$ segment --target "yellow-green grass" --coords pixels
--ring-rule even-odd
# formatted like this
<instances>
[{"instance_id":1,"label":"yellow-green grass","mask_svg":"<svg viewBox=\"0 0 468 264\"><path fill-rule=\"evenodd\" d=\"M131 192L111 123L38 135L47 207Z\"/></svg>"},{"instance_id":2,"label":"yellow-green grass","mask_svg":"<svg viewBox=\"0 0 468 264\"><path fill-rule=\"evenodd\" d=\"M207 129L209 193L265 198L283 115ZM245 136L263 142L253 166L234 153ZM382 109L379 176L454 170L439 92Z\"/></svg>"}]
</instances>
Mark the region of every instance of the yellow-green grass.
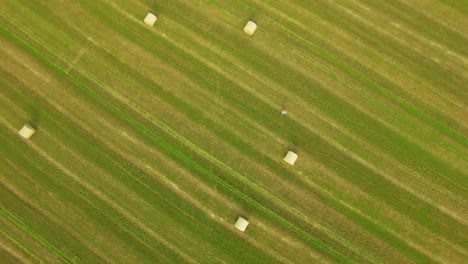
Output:
<instances>
[{"instance_id":1,"label":"yellow-green grass","mask_svg":"<svg viewBox=\"0 0 468 264\"><path fill-rule=\"evenodd\" d=\"M65 262L178 263L182 262L273 263L314 263L333 262L376 263L433 262L462 263L467 257L467 107L467 34L462 29L468 24L466 7L456 2L420 1L349 1L343 2L315 1L156 1L12 1L0 2L0 34L1 210L0 256L8 262ZM25 121L37 126L37 133L29 140L21 139L16 133ZM252 221L245 234L237 231L233 225L239 214ZM281 158L290 148L300 154L297 164L291 168ZM242 32L242 27L250 18L260 26L252 38ZM148 11L154 11L159 19L153 29L141 23ZM281 107L289 108L288 116L281 117ZM434 12L436 6L446 15Z\"/></svg>"}]
</instances>

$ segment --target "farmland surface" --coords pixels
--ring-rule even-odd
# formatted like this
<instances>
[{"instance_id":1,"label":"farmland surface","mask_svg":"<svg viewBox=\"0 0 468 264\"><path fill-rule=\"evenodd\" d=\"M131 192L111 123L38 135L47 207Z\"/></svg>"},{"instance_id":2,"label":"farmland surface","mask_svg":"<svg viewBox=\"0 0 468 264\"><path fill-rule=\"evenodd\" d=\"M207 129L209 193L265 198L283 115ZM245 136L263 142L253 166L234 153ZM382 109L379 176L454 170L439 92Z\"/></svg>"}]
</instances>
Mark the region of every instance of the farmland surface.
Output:
<instances>
[{"instance_id":1,"label":"farmland surface","mask_svg":"<svg viewBox=\"0 0 468 264\"><path fill-rule=\"evenodd\" d=\"M461 0L328 0L161 0L1 0L0 5L0 263L442 263L466 263L468 256L468 3ZM18 131L27 122L38 129L29 140L20 138ZM232 226L240 214L251 222L244 234ZM300 155L294 167L281 160L289 149ZM254 36L249 36L241 30L249 19L259 24ZM154 28L141 22L148 11L159 16ZM285 107L289 113L283 117L280 112Z\"/></svg>"}]
</instances>

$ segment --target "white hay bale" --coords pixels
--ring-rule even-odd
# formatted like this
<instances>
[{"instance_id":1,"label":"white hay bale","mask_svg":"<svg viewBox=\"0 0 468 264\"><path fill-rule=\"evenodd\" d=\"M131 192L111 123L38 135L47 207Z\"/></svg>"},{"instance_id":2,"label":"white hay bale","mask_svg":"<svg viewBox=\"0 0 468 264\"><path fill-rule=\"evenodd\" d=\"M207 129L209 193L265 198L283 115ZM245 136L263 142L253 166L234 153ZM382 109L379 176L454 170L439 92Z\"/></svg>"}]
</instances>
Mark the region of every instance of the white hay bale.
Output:
<instances>
[{"instance_id":1,"label":"white hay bale","mask_svg":"<svg viewBox=\"0 0 468 264\"><path fill-rule=\"evenodd\" d=\"M284 156L284 161L291 165L295 165L294 164L296 161L298 157L299 156L295 153L291 151L288 151L285 157Z\"/></svg>"},{"instance_id":2,"label":"white hay bale","mask_svg":"<svg viewBox=\"0 0 468 264\"><path fill-rule=\"evenodd\" d=\"M235 227L239 230L243 232L244 232L249 224L249 220L248 222L245 218L242 217L239 217L235 224Z\"/></svg>"},{"instance_id":3,"label":"white hay bale","mask_svg":"<svg viewBox=\"0 0 468 264\"><path fill-rule=\"evenodd\" d=\"M35 133L35 129L31 126L29 124L25 124L19 132L20 135L24 138L28 139Z\"/></svg>"},{"instance_id":4,"label":"white hay bale","mask_svg":"<svg viewBox=\"0 0 468 264\"><path fill-rule=\"evenodd\" d=\"M244 32L248 34L249 35L253 35L256 29L257 29L257 24L252 21L248 21L244 28Z\"/></svg>"},{"instance_id":5,"label":"white hay bale","mask_svg":"<svg viewBox=\"0 0 468 264\"><path fill-rule=\"evenodd\" d=\"M152 27L152 25L153 27L156 21L157 21L157 17L153 14L152 13L148 13L145 18L144 21L144 23Z\"/></svg>"}]
</instances>

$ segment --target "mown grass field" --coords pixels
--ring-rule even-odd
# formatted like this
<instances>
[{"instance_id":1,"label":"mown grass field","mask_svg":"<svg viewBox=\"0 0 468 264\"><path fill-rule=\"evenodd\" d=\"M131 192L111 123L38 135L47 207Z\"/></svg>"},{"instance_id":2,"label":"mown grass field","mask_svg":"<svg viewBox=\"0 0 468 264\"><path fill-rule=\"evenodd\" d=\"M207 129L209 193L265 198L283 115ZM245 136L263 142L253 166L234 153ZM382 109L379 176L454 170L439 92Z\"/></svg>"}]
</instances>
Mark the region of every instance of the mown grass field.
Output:
<instances>
[{"instance_id":1,"label":"mown grass field","mask_svg":"<svg viewBox=\"0 0 468 264\"><path fill-rule=\"evenodd\" d=\"M468 106L468 5L465 1L409 0L384 1L376 0L319 1L305 0L193 0L154 1L150 0L2 0L0 6L0 263L428 263L465 263L468 258ZM17 131L28 121L38 129L30 140L21 139ZM245 233L238 232L233 225L240 214L251 222ZM159 16L154 29L143 24L142 19L150 10ZM293 168L281 160L289 149L300 156ZM241 30L249 19L259 24L256 33L250 37ZM287 108L289 113L281 118L280 109Z\"/></svg>"}]
</instances>

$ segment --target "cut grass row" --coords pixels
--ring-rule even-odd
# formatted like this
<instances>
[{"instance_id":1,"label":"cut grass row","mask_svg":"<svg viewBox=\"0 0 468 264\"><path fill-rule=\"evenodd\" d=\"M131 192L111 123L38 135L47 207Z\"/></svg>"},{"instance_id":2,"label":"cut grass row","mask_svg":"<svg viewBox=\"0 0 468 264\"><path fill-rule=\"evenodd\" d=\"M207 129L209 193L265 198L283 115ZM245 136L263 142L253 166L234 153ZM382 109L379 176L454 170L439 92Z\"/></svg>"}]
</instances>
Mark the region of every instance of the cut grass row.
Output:
<instances>
[{"instance_id":1,"label":"cut grass row","mask_svg":"<svg viewBox=\"0 0 468 264\"><path fill-rule=\"evenodd\" d=\"M111 232L114 230L113 234L119 234L121 229L125 230L126 236L120 237L122 241L128 241L129 248L134 247L139 250L142 249L149 249L154 250L157 246L148 235L143 232L113 211L109 206L99 200L95 195L67 177L64 177L63 173L46 161L38 159L31 151L28 156L33 157L36 163L30 164L25 160L21 160L21 164L30 169L39 166L43 169L41 174L37 173L28 173L35 176L34 179L41 182L43 186L47 186L56 193L59 190L63 190L63 194L59 191L60 200L68 200L69 203L78 206L83 205L88 211L89 219L94 223L93 219L106 221L97 229L103 231L107 226ZM59 127L54 127L53 132L64 142L75 147L78 151L82 150L86 152L86 157L95 158L95 162L100 162L101 166L108 166L108 168L120 168L113 164L109 164L109 161L105 162L106 158L101 155L96 156L97 150L91 151L89 144L82 144L84 138L91 139L91 138L81 136L77 142L69 139L77 139L70 135L75 135L71 130L65 131ZM45 130L49 122L53 120L62 120L61 124L67 124L67 120L62 117L56 116L47 118L47 107L41 107L44 109L42 123ZM116 177L122 174L122 170L115 169L112 171ZM152 255L159 255L164 258L164 252L153 253ZM15 150L11 150L8 156L13 156L18 161L14 154ZM150 247L146 246L141 241L151 242ZM96 174L90 174L89 177L99 179ZM70 200L63 196L65 194L71 195ZM130 185L132 183L130 177L126 183ZM60 181L58 186L52 185L56 181ZM21 98L17 98L16 102L22 102ZM112 224L108 221L114 221L119 224ZM78 222L77 227L83 228ZM165 211L171 211L167 207ZM140 185L138 188L144 190ZM82 171L82 168L76 171ZM156 199L160 202L162 199ZM164 202L168 198L162 200ZM104 212L102 216L100 212ZM104 187L103 191L107 190ZM61 220L67 222L63 219Z\"/></svg>"},{"instance_id":2,"label":"cut grass row","mask_svg":"<svg viewBox=\"0 0 468 264\"><path fill-rule=\"evenodd\" d=\"M293 30L297 32L301 32L301 36L308 36L305 38L299 38L303 40L307 39L312 41L322 49L336 55L341 59L352 65L362 66L354 60L349 60L354 54L346 54L346 50L340 52L337 50L343 46L356 47L347 43L337 43L333 38L325 40L320 38L317 33L324 33L323 24L318 28L310 27L306 27L294 20L295 13L283 13L288 11L287 6L282 9L282 12L277 11L275 14L268 18L268 12L261 12L265 9L258 9L262 16L261 21L265 23L264 27L267 27L264 34L275 35L282 35ZM356 24L359 25L360 21L350 21L351 23L341 24L340 19L327 17L320 13L320 16L333 25L338 25L342 31L351 33L357 38L350 41L356 41L361 45L369 46L368 40L372 42L378 41L379 45L371 45L367 51L381 55L382 49L393 48L396 44L397 48L392 50L386 57L392 57L403 58L402 62L408 59L401 56L399 50L405 50L408 48L401 47L401 43L396 43L390 39L388 42L388 36L381 36L381 32L374 32L377 34L364 34L376 29L370 28L364 31L358 27L352 25ZM301 19L302 23L306 22L307 25L316 25L320 23L310 12L305 11ZM329 12L337 16L332 8ZM364 68L366 73L374 71ZM399 92L409 92L401 88ZM340 17L347 17L346 14L340 14ZM414 62L420 64L420 59ZM349 28L351 27L357 29L358 31ZM431 107L426 105L424 108ZM405 67L403 64L399 67ZM234 16L239 18L239 15ZM288 1L289 7L291 5ZM282 30L277 30L279 28ZM393 45L388 45L390 43ZM407 68L411 70L412 68Z\"/></svg>"},{"instance_id":3,"label":"cut grass row","mask_svg":"<svg viewBox=\"0 0 468 264\"><path fill-rule=\"evenodd\" d=\"M396 157L400 157L399 161L405 161L409 157L419 157L424 152L417 146L411 144L403 138L396 140L398 135L394 136L388 130L381 126L368 126L373 123L372 120L368 120L366 116L362 115L355 116L356 111L353 111L353 107L348 105L347 107L343 107L343 110L339 109L333 117L334 118L343 113L349 113L342 118L342 120L346 120L348 125L354 125L356 134L363 134L373 136L369 141L373 142L380 141L385 142L388 147L384 148L383 149L388 149L393 147L397 148L394 155ZM428 168L428 172L438 172L437 165L450 175L454 176L461 180L463 176L459 171L455 171L443 164L438 163L438 161L429 155L426 155L428 162L423 165L434 164L436 165ZM251 99L249 105L245 111L247 112L256 104L256 109L263 113L274 113L274 109L268 109L267 106L263 107L258 105L256 99ZM216 85L212 85L211 82L207 82L206 78L203 79L199 72L199 85L207 88L211 88L213 91L217 89ZM246 96L243 96L236 100L239 105L247 103L251 97L247 94ZM329 108L334 111L336 108L332 108L328 105L339 106L345 105L341 102L335 102L337 103L328 104L322 103L323 105L322 109ZM230 89L230 91L234 91L225 98L230 99L240 94L234 89ZM330 95L325 95L323 100L317 100L318 105L323 101L328 102L332 100ZM187 71L187 76L196 76L197 73L192 71ZM198 70L202 69L203 65L197 63L195 68ZM399 155L409 150L413 150L406 155ZM387 138L382 139L382 135L392 135ZM398 144L390 144L386 142L402 142ZM271 128L278 126L278 123L273 123ZM375 147L382 149L382 146L380 144ZM149 39L144 39L145 43L149 43ZM156 46L161 47L162 43L157 43ZM379 133L368 133L376 130ZM259 120L258 116L255 116L254 120ZM278 72L275 72L274 76L278 76ZM300 131L300 129L292 129L295 131ZM410 160L407 164L412 165ZM190 61L194 64L194 59ZM231 87L236 87L233 83ZM366 122L360 121L358 120L365 120ZM122 28L121 24L118 28ZM229 83L226 81L222 83Z\"/></svg>"},{"instance_id":4,"label":"cut grass row","mask_svg":"<svg viewBox=\"0 0 468 264\"><path fill-rule=\"evenodd\" d=\"M276 111L266 104L261 105L257 107L258 100L252 100L245 102L247 98L242 96L236 97L235 93L229 93L227 92L222 95L226 102L228 102L236 108L240 109L244 113L254 120L262 120L261 125L270 129L279 125L285 125L281 123L268 122L271 116L267 115L257 114L251 114L252 109L260 110L260 112L271 113ZM276 162L263 156L262 153L257 153L253 150L249 150L249 145L244 143L242 139L234 137L226 131L223 131L223 127L213 124L214 127L219 127L214 130L218 137L223 138L232 138L234 139L229 141L231 145L236 146L240 146L237 148L243 152L247 150L247 153L251 153L252 157L257 157L256 160L262 163L266 161L268 165L276 164ZM204 63L200 63L188 66L184 69L184 73L188 76L192 76L195 74L194 67L197 69L201 67L203 71L203 74L195 75L199 80L196 80L199 86L205 86L211 83L218 81L219 84L224 85L230 81L228 80L223 80L221 81L210 78L207 79L206 76L215 75L215 72L202 65ZM179 55L171 57L161 57L165 61L173 60L173 66L180 65L180 60L194 61L194 58L189 56L182 56ZM170 55L169 51L174 49L174 47L166 44L166 50L159 49L157 50L152 50L152 54L155 56L160 53L164 52L168 52ZM158 47L165 43L155 43L153 39L147 38L143 38L142 41L148 41L147 50L152 45L157 44ZM293 131L308 131L303 127L299 126L294 122L292 122L287 124L292 125ZM186 114L193 118L198 118L199 122L206 122L206 120L198 117L198 115L194 114L190 115L190 107L185 107L188 109L185 114ZM130 28L125 31L121 31L123 35L129 36L130 39L136 39L136 34L129 34ZM283 175L284 171L284 167L279 167L276 165L276 168L272 169L279 175ZM239 87L231 83L232 84L227 85L235 92L239 92ZM323 146L324 149L328 149L326 145L317 144L313 146L311 145L305 146L309 149L316 148L316 146ZM145 86L147 85L154 86L154 84L147 80L140 85ZM278 135L283 133L284 131L280 129L276 128L273 132ZM330 149L329 156L334 156L334 154L337 150ZM217 86L211 85L213 86L208 86L212 91L216 91ZM115 24L110 24L113 28L120 27L124 26L120 24L114 25ZM339 175L346 175L348 171L344 170L340 172L339 171ZM266 65L262 63L258 63L257 70ZM330 115L334 118L342 113L337 112ZM364 190L374 186L365 185L361 185ZM337 164L329 160L329 166L331 167ZM173 98L170 101L172 105L178 102ZM285 178L290 177L295 179L295 175L290 175L286 174ZM92 82L89 82L89 86L94 86L96 83L96 81ZM104 93L100 95L108 99L109 95ZM148 121L142 120L142 124L146 127ZM359 172L360 167L353 167L352 170L357 169ZM320 143L321 139L317 139L314 143ZM184 24L193 22L189 20L184 22L183 20ZM304 140L309 140L313 138L309 137L304 138ZM349 107L343 110L355 110ZM259 60L260 56L256 57L253 59ZM243 183L237 183L239 188ZM359 130L353 130L358 133L362 131ZM132 116L136 115L136 113L129 114ZM113 57L113 62L115 63L116 59ZM305 80L302 80L303 84L306 84ZM321 106L320 105L321 109L328 106ZM135 76L141 77L134 72ZM301 85L301 83L296 83L297 86ZM89 76L85 76L84 79L89 78ZM99 77L95 76L93 78L99 79ZM329 98L332 96L324 94ZM177 108L179 109L179 104L176 104ZM143 34L144 30L138 33ZM178 53L183 53L180 49ZM304 93L309 90L304 89ZM123 109L128 106L123 105ZM272 64L276 61L271 60ZM290 70L285 67L282 69ZM114 20L112 17L108 20ZM157 90L158 95L161 93ZM202 54L200 50L198 50L199 53ZM156 94L156 91L151 92ZM177 161L181 158L176 158ZM381 185L385 182L380 182ZM416 199L415 203L419 202ZM259 156L263 158L258 159ZM236 187L235 183L232 184ZM136 25L132 25L132 29L133 27ZM249 61L243 61L249 63ZM95 74L99 76L99 73ZM247 93L246 97L249 97ZM299 144L303 142L297 142ZM255 55L253 54L247 54L250 55ZM346 125L348 123L343 123ZM151 137L147 135L146 137ZM205 162L204 164L209 164ZM109 61L112 61L110 58ZM223 45L226 43L222 43ZM170 138L167 140L171 140Z\"/></svg>"},{"instance_id":5,"label":"cut grass row","mask_svg":"<svg viewBox=\"0 0 468 264\"><path fill-rule=\"evenodd\" d=\"M432 109L429 116L415 109L431 109L430 105L417 103L413 101L409 103L405 102L407 97L407 92L376 72L332 47L323 41L319 39L309 31L305 31L289 21L281 21L281 24L273 22L273 18L269 17L263 19L267 22L273 24L294 39L299 40L296 44L300 45L311 54L316 54L320 58L334 65L344 73L349 74L353 80L358 80L360 85L367 88L371 92L383 94L383 98L389 99L397 105L402 106L405 111L421 120L430 124L430 127L438 127L440 131L453 136L456 141L461 143L466 147L467 142L465 138L455 131L449 129L439 121L433 119L434 114L437 115L441 113L435 109ZM386 39L374 37L371 39L369 34L365 35L362 33L362 25L359 33L349 29L349 25L357 24L348 22L337 26L345 28L372 48L372 50L382 53L389 57L396 57L404 61L411 61L414 63L408 68L413 69L419 65L426 65L421 63L420 56L410 60L414 55L404 53L406 49L399 44ZM271 76L278 76L278 79L285 80L279 73L289 73L292 71L279 69L277 72L272 72ZM417 71L417 76L433 77L433 73L429 72L425 75ZM253 58L247 64L252 66L253 61L258 61L258 57L246 56L246 58ZM323 18L334 22L339 20L325 16ZM449 124L457 128L459 122L454 121ZM447 121L451 116L442 116L440 120ZM451 73L443 76L443 80L447 80L448 76L452 76ZM455 85L450 83L450 87L462 87ZM292 85L282 84L291 87L298 87ZM393 48L386 52L385 48ZM432 67L429 71L435 71ZM438 142L444 142L440 138ZM378 42L372 45L376 40Z\"/></svg>"},{"instance_id":6,"label":"cut grass row","mask_svg":"<svg viewBox=\"0 0 468 264\"><path fill-rule=\"evenodd\" d=\"M193 167L197 166L198 168L199 165L194 164L190 164L192 165L187 167ZM149 131L146 131L146 133L149 133ZM90 92L89 90L88 92ZM202 169L201 167L200 169ZM114 110L115 110L115 109L114 108ZM221 181L221 183L222 183L222 182Z\"/></svg>"},{"instance_id":7,"label":"cut grass row","mask_svg":"<svg viewBox=\"0 0 468 264\"><path fill-rule=\"evenodd\" d=\"M159 211L170 215L172 221L168 220L164 221L158 217L154 218L167 223L173 223L177 222L188 233L188 228L199 235L193 234L189 237L206 238L206 227L200 226L200 223L210 223L208 216L195 210L193 216L198 219L196 227L193 227L192 219L188 219L182 214L191 210L191 206L177 196L169 192L166 188L157 185L155 181L121 158L113 157L111 165L108 157L104 157L100 154L103 149L102 145L97 142L93 142L92 135L82 136L78 133L70 131L80 131L62 117L56 115L47 120L45 111L42 122L44 130L51 131L52 129L47 127L47 123L53 120L60 120L60 123L55 121L52 127L55 129L54 136L58 138L83 156L87 157L95 162L94 166L102 168L125 184L130 189L142 196L155 207L160 207ZM146 242L143 244L147 247L153 248L154 244L148 236L119 215L114 213L113 209L104 204L97 198L86 200L101 209L106 213L106 218L113 219L124 226L119 226L132 235L137 237ZM230 247L233 245L225 245L226 241L235 242L230 240L230 235L220 231L216 225L209 224L209 228L215 230L210 233L210 238L221 242L215 245L219 247ZM239 244L230 251L235 251L237 259L241 259L245 256L249 256L244 260L248 261L249 257L255 257L271 262L272 260L265 256L261 257L258 252L254 254ZM93 194L79 186L67 187L76 190L81 190L89 195ZM126 164L125 170L120 169L117 164ZM164 203L161 203L161 194L155 197L155 193L163 193L163 199ZM171 212L171 204L177 205L176 210ZM58 127L66 127L68 131L60 131ZM222 252L227 252L226 248L216 254L222 255ZM130 178L126 170L132 171ZM138 243L134 243L130 241L128 243L138 246ZM48 107L41 107L44 111ZM104 188L102 191L110 192ZM218 233L222 237L216 237ZM94 145L99 147L90 148ZM141 179L135 180L136 176ZM88 139L83 142L83 138ZM75 198L75 202L80 200ZM72 163L67 166L73 166ZM146 183L143 186L142 181ZM144 222L148 223L149 219Z\"/></svg>"},{"instance_id":8,"label":"cut grass row","mask_svg":"<svg viewBox=\"0 0 468 264\"><path fill-rule=\"evenodd\" d=\"M436 142L444 144L446 144L445 141L440 139L440 137L431 137L427 139L434 140L436 140ZM404 117L404 115L399 114L397 119L402 119L405 123L409 124L411 121ZM456 151L457 154L462 155L458 149L451 146L452 145L447 145L452 151ZM384 85L385 89L387 89L390 87L395 87L395 85L386 81L387 85ZM427 137L426 132L426 130L420 130L420 133L417 134ZM309 33L308 38L309 39L314 39L315 42L315 36L310 36L310 34ZM388 113L390 111L395 113L396 112L392 111L387 107L385 107L385 109ZM400 98L407 98L408 96L404 94L402 96L400 93ZM345 58L347 57L343 54L337 53L340 54L340 58ZM454 124L458 126L459 122L451 122L452 126ZM420 107L417 107L421 109L426 109L429 107L426 105L425 104L424 108ZM369 72L369 69L362 69L362 72ZM285 28L293 28L294 25L289 25ZM412 126L411 129L418 129L418 127L416 126ZM371 47L376 50L378 50L381 48L375 47ZM384 100L381 98L386 98L381 96L379 97L382 97L378 100ZM332 50L335 55L336 53L337 52ZM400 91L404 91L404 89L399 89ZM434 112L434 111L431 112L432 117ZM303 35L307 35L305 31ZM277 33L281 34L281 31ZM397 98L394 95L393 98ZM417 103L415 106L419 106ZM321 43L320 39L318 42ZM311 24L313 24L312 21ZM379 90L382 91L382 89ZM387 94L389 94L388 91ZM381 102L380 105L382 105ZM384 46L386 45L381 45Z\"/></svg>"},{"instance_id":9,"label":"cut grass row","mask_svg":"<svg viewBox=\"0 0 468 264\"><path fill-rule=\"evenodd\" d=\"M99 231L99 232L117 240L126 242L127 250L131 250L133 257L143 250L145 258L141 258L140 260L148 259L152 256L157 256L168 261L182 261L180 258L163 247L154 242L155 241L137 227L121 216L92 193L73 181L64 177L63 172L57 171L57 169L44 160L38 160L31 164L31 160L27 160L23 156L21 162L31 170L37 168L36 171L28 172L35 180L47 189L51 190L60 202L70 204L79 213L79 217L64 214L55 216L76 229L76 232L82 232L88 229L84 226L77 219L84 219L91 222ZM8 155L12 160L17 161L21 158L14 154L18 152L14 149L6 149ZM45 203L38 206L47 208L47 204L55 204L52 202L47 203L44 199L40 199ZM89 251L85 256L87 260L92 261L92 255ZM88 238L87 243L96 244L92 236ZM29 157L34 157L33 151L29 150ZM62 244L68 239L61 237L62 242L56 244ZM112 255L107 253L106 258L112 258ZM55 236L47 237L53 240ZM53 212L50 207L48 212ZM83 233L87 236L87 231ZM93 177L99 176L92 174ZM41 197L40 193L36 196ZM44 123L46 127L46 119Z\"/></svg>"}]
</instances>

